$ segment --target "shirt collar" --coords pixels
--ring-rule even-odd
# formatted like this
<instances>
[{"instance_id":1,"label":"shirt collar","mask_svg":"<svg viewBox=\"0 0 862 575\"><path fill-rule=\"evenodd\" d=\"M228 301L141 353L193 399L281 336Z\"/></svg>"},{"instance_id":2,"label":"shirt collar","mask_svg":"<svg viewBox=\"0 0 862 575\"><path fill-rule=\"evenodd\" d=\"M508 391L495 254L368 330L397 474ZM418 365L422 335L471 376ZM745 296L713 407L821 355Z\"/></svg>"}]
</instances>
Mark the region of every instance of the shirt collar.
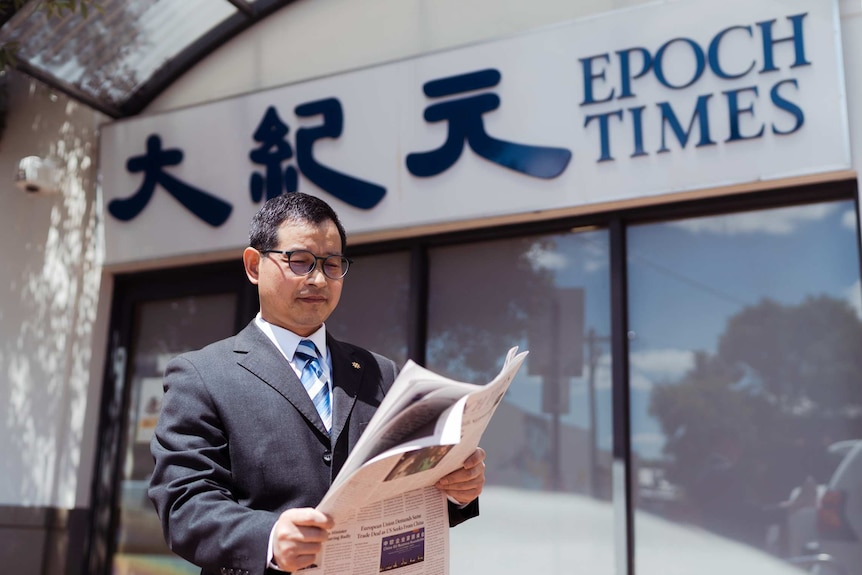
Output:
<instances>
[{"instance_id":1,"label":"shirt collar","mask_svg":"<svg viewBox=\"0 0 862 575\"><path fill-rule=\"evenodd\" d=\"M305 337L299 335L289 330L268 322L262 318L260 311L255 318L255 323L276 346L282 354L288 361L292 362L297 347L302 339L309 339L314 343L323 361L328 363L328 352L326 344L326 329L324 324L316 331L310 335Z\"/></svg>"}]
</instances>

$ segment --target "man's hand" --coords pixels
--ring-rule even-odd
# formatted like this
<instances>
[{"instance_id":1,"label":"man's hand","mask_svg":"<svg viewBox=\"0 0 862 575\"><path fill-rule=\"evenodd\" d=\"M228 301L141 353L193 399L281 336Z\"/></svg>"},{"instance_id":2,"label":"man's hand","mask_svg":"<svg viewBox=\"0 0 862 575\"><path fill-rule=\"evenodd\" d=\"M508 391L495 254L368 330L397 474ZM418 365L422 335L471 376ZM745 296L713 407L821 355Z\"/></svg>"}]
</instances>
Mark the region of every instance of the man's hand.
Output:
<instances>
[{"instance_id":1,"label":"man's hand","mask_svg":"<svg viewBox=\"0 0 862 575\"><path fill-rule=\"evenodd\" d=\"M334 522L331 517L312 508L293 508L285 511L281 514L274 528L273 535L273 559L275 563L281 570L293 572L313 564L315 557L322 549L322 544L328 539L329 531L334 527Z\"/></svg>"},{"instance_id":2,"label":"man's hand","mask_svg":"<svg viewBox=\"0 0 862 575\"><path fill-rule=\"evenodd\" d=\"M461 504L465 505L471 502L481 494L485 481L485 451L481 448L477 448L473 453L463 464L462 468L458 469L443 477L437 482L436 487Z\"/></svg>"}]
</instances>

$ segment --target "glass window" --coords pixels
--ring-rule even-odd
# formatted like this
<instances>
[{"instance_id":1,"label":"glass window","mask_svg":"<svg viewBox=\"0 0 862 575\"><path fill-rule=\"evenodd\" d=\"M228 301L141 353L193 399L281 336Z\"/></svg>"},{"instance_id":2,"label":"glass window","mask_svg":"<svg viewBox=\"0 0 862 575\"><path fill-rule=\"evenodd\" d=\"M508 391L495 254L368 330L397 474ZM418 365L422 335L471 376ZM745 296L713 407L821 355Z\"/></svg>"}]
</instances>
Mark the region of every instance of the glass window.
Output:
<instances>
[{"instance_id":1,"label":"glass window","mask_svg":"<svg viewBox=\"0 0 862 575\"><path fill-rule=\"evenodd\" d=\"M862 332L857 217L853 201L840 201L633 226L627 231L630 335L631 424L636 505L635 540L636 573L643 575L792 572L791 561L803 569L816 565L822 575L862 575L862 453L856 447L862 436ZM854 467L848 457L859 458Z\"/></svg>"},{"instance_id":2,"label":"glass window","mask_svg":"<svg viewBox=\"0 0 862 575\"><path fill-rule=\"evenodd\" d=\"M345 279L340 303L326 323L328 329L337 339L352 343L391 358L401 368L407 358L410 255L407 251L388 254L356 257Z\"/></svg>"},{"instance_id":3,"label":"glass window","mask_svg":"<svg viewBox=\"0 0 862 575\"><path fill-rule=\"evenodd\" d=\"M508 348L516 345L531 352L481 440L486 453L486 478L481 517L457 527L451 540L452 572L559 573L577 571L611 575L614 571L610 466L611 456L611 398L610 391L608 235L606 229L502 240L433 249L429 254L430 269L427 367L461 381L487 382L499 371Z\"/></svg>"},{"instance_id":4,"label":"glass window","mask_svg":"<svg viewBox=\"0 0 862 575\"><path fill-rule=\"evenodd\" d=\"M235 293L146 301L137 306L134 323L135 327L130 354L130 399L119 502L119 525L116 533L117 549L113 557L113 574L130 575L140 573L199 573L199 569L172 554L165 544L160 523L147 494L148 482L154 466L149 445L161 407L163 375L167 362L178 354L205 346L214 341L234 334L237 300Z\"/></svg>"}]
</instances>

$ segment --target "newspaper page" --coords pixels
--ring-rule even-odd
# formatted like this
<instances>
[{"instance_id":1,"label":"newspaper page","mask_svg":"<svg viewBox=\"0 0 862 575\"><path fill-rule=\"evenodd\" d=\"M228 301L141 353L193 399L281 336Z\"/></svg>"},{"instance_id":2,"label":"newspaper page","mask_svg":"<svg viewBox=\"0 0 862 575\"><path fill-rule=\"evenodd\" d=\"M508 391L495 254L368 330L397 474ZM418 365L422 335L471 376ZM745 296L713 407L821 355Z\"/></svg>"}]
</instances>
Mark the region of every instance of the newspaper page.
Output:
<instances>
[{"instance_id":1,"label":"newspaper page","mask_svg":"<svg viewBox=\"0 0 862 575\"><path fill-rule=\"evenodd\" d=\"M448 541L448 509L445 495L433 486L439 479L460 467L478 445L483 432L527 355L513 347L508 353L501 372L487 385L468 384L445 378L411 362L404 367L328 492L317 508L333 517L336 526L315 565L308 572L369 574L409 566L409 574L447 575L449 562Z\"/></svg>"},{"instance_id":2,"label":"newspaper page","mask_svg":"<svg viewBox=\"0 0 862 575\"><path fill-rule=\"evenodd\" d=\"M398 569L398 575L448 575L449 547L448 508L445 495L434 487L429 486L401 494L358 509L350 516L338 521L315 564L301 571L306 575L342 575L349 573L356 575L373 575Z\"/></svg>"},{"instance_id":3,"label":"newspaper page","mask_svg":"<svg viewBox=\"0 0 862 575\"><path fill-rule=\"evenodd\" d=\"M478 446L482 434L528 352L517 353L517 348L511 348L500 373L486 385L469 384L445 378L410 361L403 369L325 496L317 508L333 517L337 522L356 508L415 489L435 484L442 477L459 468Z\"/></svg>"}]
</instances>

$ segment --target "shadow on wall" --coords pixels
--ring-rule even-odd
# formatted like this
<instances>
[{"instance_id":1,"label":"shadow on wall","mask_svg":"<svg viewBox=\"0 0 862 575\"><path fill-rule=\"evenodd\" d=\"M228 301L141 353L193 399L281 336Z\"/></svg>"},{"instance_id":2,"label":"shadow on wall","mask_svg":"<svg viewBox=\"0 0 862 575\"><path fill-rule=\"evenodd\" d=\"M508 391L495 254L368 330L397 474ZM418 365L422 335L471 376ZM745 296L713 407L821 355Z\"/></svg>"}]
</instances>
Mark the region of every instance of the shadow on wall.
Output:
<instances>
[{"instance_id":1,"label":"shadow on wall","mask_svg":"<svg viewBox=\"0 0 862 575\"><path fill-rule=\"evenodd\" d=\"M0 505L74 507L88 394L93 328L98 304L101 252L97 227L96 177L97 127L104 117L20 74L8 72L8 121L0 146L0 260L4 265L0 281L0 434ZM31 154L52 160L60 170L60 191L55 194L29 194L13 186L18 160Z\"/></svg>"}]
</instances>

